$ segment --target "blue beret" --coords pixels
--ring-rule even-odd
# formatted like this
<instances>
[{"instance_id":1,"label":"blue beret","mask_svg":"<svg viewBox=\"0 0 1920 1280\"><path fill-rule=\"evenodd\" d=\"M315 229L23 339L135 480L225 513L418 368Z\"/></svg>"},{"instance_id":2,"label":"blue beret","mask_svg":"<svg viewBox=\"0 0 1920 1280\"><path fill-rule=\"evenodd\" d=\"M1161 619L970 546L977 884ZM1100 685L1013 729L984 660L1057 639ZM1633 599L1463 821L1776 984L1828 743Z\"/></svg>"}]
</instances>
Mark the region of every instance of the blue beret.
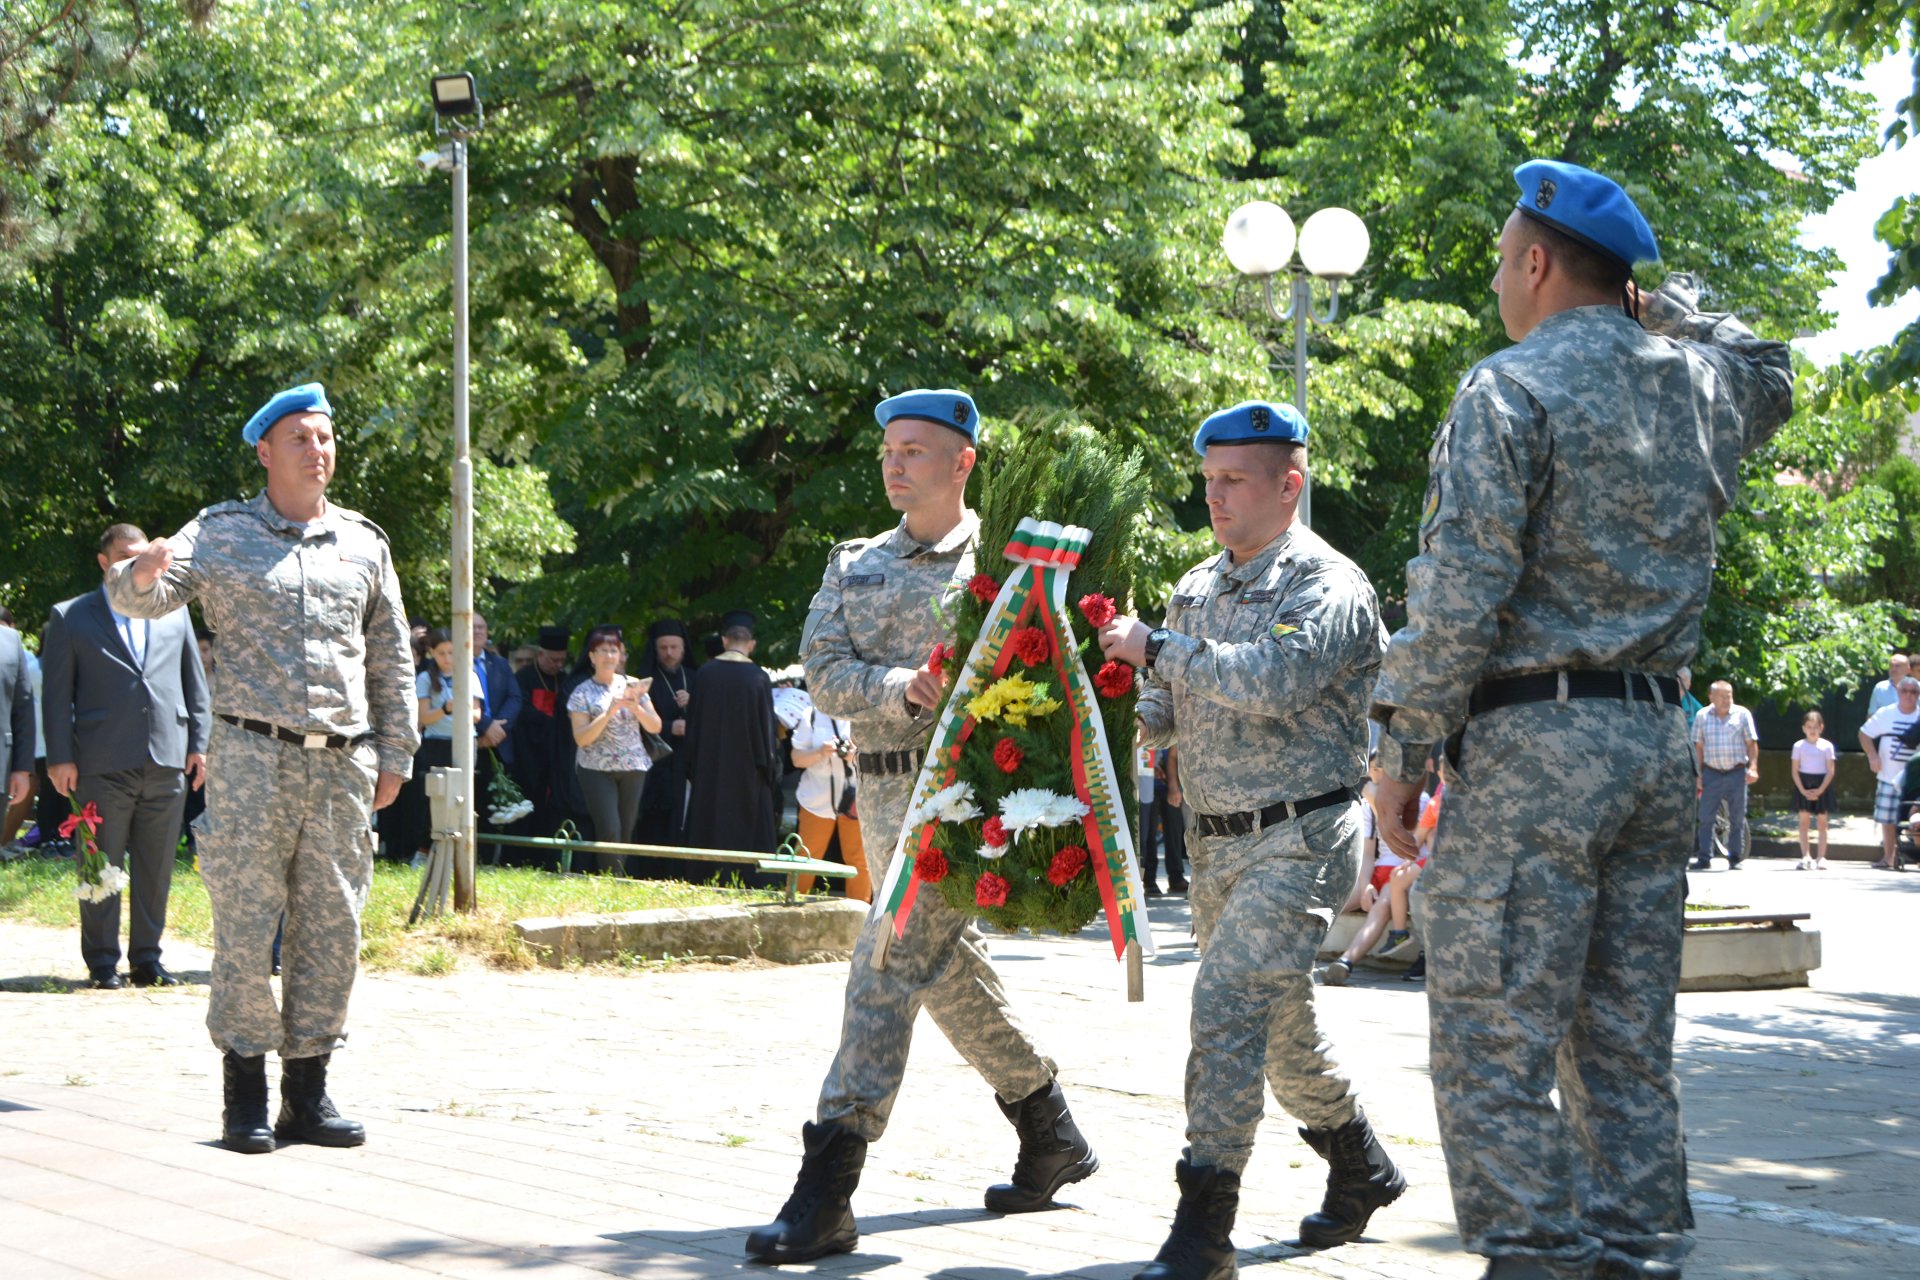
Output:
<instances>
[{"instance_id":1,"label":"blue beret","mask_svg":"<svg viewBox=\"0 0 1920 1280\"><path fill-rule=\"evenodd\" d=\"M1585 168L1558 160L1531 160L1513 171L1522 194L1515 205L1521 212L1630 269L1635 263L1658 260L1660 254L1649 224L1624 190L1615 181Z\"/></svg>"},{"instance_id":2,"label":"blue beret","mask_svg":"<svg viewBox=\"0 0 1920 1280\"><path fill-rule=\"evenodd\" d=\"M930 420L964 434L971 443L977 441L978 415L973 400L966 393L951 389L915 389L883 400L875 409L876 420L883 428L897 418L916 418Z\"/></svg>"},{"instance_id":3,"label":"blue beret","mask_svg":"<svg viewBox=\"0 0 1920 1280\"><path fill-rule=\"evenodd\" d=\"M1192 446L1203 458L1209 446L1265 442L1307 443L1308 425L1304 417L1292 406L1261 401L1247 401L1209 416L1195 434Z\"/></svg>"},{"instance_id":4,"label":"blue beret","mask_svg":"<svg viewBox=\"0 0 1920 1280\"><path fill-rule=\"evenodd\" d=\"M320 412L331 418L333 413L322 384L315 382L294 387L277 393L250 418L243 429L243 441L254 446L279 419L288 415L306 412Z\"/></svg>"}]
</instances>

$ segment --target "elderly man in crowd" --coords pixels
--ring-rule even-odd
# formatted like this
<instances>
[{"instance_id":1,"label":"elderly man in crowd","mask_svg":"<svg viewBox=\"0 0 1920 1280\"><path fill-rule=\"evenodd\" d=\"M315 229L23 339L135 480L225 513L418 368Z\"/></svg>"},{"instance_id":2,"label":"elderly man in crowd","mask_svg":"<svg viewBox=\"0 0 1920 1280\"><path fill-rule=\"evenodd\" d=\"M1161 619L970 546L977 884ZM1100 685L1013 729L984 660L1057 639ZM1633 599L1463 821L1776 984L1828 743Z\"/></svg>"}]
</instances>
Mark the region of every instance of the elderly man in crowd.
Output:
<instances>
[{"instance_id":1,"label":"elderly man in crowd","mask_svg":"<svg viewBox=\"0 0 1920 1280\"><path fill-rule=\"evenodd\" d=\"M1877 711L1859 730L1859 741L1877 780L1873 818L1880 825L1883 857L1873 865L1883 870L1897 867L1896 854L1905 774L1914 750L1915 726L1920 723L1920 680L1908 674L1896 684L1896 703Z\"/></svg>"},{"instance_id":2,"label":"elderly man in crowd","mask_svg":"<svg viewBox=\"0 0 1920 1280\"><path fill-rule=\"evenodd\" d=\"M1692 739L1699 767L1697 854L1694 870L1709 870L1713 853L1717 815L1723 805L1729 820L1727 855L1729 870L1739 869L1745 855L1747 788L1758 779L1759 748L1757 731L1749 709L1735 704L1733 684L1723 680L1711 684L1708 705L1695 715L1692 727Z\"/></svg>"},{"instance_id":3,"label":"elderly man in crowd","mask_svg":"<svg viewBox=\"0 0 1920 1280\"><path fill-rule=\"evenodd\" d=\"M1910 674L1910 660L1906 654L1894 653L1888 659L1888 678L1876 683L1871 690L1867 714L1869 719L1885 708L1894 705L1897 700L1897 686Z\"/></svg>"}]
</instances>

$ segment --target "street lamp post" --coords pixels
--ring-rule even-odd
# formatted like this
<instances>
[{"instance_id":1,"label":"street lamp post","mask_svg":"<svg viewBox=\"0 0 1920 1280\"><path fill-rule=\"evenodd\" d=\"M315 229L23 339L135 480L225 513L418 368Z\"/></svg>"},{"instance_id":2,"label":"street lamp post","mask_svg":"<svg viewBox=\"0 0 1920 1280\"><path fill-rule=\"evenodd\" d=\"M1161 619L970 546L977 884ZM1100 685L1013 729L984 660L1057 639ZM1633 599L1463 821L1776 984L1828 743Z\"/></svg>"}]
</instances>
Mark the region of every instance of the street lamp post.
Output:
<instances>
[{"instance_id":1,"label":"street lamp post","mask_svg":"<svg viewBox=\"0 0 1920 1280\"><path fill-rule=\"evenodd\" d=\"M422 160L451 174L452 198L451 252L454 319L453 348L453 450L452 477L451 622L454 662L452 705L456 712L449 796L454 824L452 882L454 907L458 912L475 909L475 844L477 829L477 797L475 793L475 736L466 716L474 698L473 607L473 496L469 419L468 222L468 174L466 140L483 126L484 116L470 73L434 76L431 83L435 133L443 139L438 149Z\"/></svg>"},{"instance_id":2,"label":"street lamp post","mask_svg":"<svg viewBox=\"0 0 1920 1280\"><path fill-rule=\"evenodd\" d=\"M1294 324L1294 404L1304 418L1307 412L1307 336L1309 323L1334 324L1339 318L1340 282L1356 274L1364 264L1371 244L1366 227L1358 216L1343 208L1325 208L1311 215L1297 234L1297 260L1295 224L1283 208L1266 200L1242 204L1228 216L1221 244L1236 271L1262 281L1264 306L1276 322ZM1314 311L1311 281L1314 276L1329 282L1330 296L1325 315ZM1291 275L1291 295L1284 310L1276 304L1274 279L1283 269ZM1311 525L1310 484L1302 490L1298 513L1301 524Z\"/></svg>"}]
</instances>

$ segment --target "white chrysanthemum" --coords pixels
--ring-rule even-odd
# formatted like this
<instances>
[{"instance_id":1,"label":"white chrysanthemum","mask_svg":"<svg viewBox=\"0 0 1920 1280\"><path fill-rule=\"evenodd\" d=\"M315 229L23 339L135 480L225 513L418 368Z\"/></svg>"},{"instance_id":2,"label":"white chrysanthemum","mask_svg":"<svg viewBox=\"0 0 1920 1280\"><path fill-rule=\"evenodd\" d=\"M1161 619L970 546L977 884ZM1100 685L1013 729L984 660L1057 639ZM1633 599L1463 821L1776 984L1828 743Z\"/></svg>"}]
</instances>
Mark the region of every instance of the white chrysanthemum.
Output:
<instances>
[{"instance_id":1,"label":"white chrysanthemum","mask_svg":"<svg viewBox=\"0 0 1920 1280\"><path fill-rule=\"evenodd\" d=\"M1079 820L1088 812L1087 806L1076 798L1037 788L1024 788L1010 793L1000 801L1000 817L1009 833L1015 835L1033 828L1064 825Z\"/></svg>"},{"instance_id":2,"label":"white chrysanthemum","mask_svg":"<svg viewBox=\"0 0 1920 1280\"><path fill-rule=\"evenodd\" d=\"M960 782L942 789L920 803L909 816L910 824L918 825L934 821L953 823L968 821L981 816L983 812L974 801L971 784Z\"/></svg>"},{"instance_id":3,"label":"white chrysanthemum","mask_svg":"<svg viewBox=\"0 0 1920 1280\"><path fill-rule=\"evenodd\" d=\"M497 826L505 826L524 818L533 812L534 808L531 802L522 799L507 807L494 809L489 815L490 821Z\"/></svg>"},{"instance_id":4,"label":"white chrysanthemum","mask_svg":"<svg viewBox=\"0 0 1920 1280\"><path fill-rule=\"evenodd\" d=\"M1008 845L1000 845L984 844L979 847L978 853L983 860L996 861L1004 857L1010 849Z\"/></svg>"}]
</instances>

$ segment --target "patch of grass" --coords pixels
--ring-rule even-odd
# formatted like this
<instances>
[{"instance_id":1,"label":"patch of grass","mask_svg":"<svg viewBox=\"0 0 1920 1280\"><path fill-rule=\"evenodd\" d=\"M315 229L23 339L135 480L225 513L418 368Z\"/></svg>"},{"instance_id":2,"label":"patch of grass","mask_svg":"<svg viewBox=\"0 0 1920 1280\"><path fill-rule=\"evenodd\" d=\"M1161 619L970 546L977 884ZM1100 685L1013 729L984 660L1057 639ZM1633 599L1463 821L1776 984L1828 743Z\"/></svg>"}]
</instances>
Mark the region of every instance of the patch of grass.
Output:
<instances>
[{"instance_id":1,"label":"patch of grass","mask_svg":"<svg viewBox=\"0 0 1920 1280\"><path fill-rule=\"evenodd\" d=\"M64 1082L68 1087L90 1087L92 1083L86 1076L77 1073L67 1075Z\"/></svg>"},{"instance_id":2,"label":"patch of grass","mask_svg":"<svg viewBox=\"0 0 1920 1280\"><path fill-rule=\"evenodd\" d=\"M409 929L405 925L420 885L421 873L396 863L377 863L363 920L362 965L370 970L400 970L437 976L451 971L462 956L505 969L534 968L539 958L512 930L513 920L532 917L777 901L782 895L777 891L583 875L560 875L528 868L478 868L477 909L469 914L451 913ZM70 929L78 920L73 862L28 858L0 865L0 919ZM213 945L212 913L205 888L196 870L186 863L176 865L169 902L167 933L204 946Z\"/></svg>"},{"instance_id":3,"label":"patch of grass","mask_svg":"<svg viewBox=\"0 0 1920 1280\"><path fill-rule=\"evenodd\" d=\"M730 1148L735 1148L745 1145L750 1139L745 1135L733 1134L726 1134L724 1138L725 1145Z\"/></svg>"}]
</instances>

